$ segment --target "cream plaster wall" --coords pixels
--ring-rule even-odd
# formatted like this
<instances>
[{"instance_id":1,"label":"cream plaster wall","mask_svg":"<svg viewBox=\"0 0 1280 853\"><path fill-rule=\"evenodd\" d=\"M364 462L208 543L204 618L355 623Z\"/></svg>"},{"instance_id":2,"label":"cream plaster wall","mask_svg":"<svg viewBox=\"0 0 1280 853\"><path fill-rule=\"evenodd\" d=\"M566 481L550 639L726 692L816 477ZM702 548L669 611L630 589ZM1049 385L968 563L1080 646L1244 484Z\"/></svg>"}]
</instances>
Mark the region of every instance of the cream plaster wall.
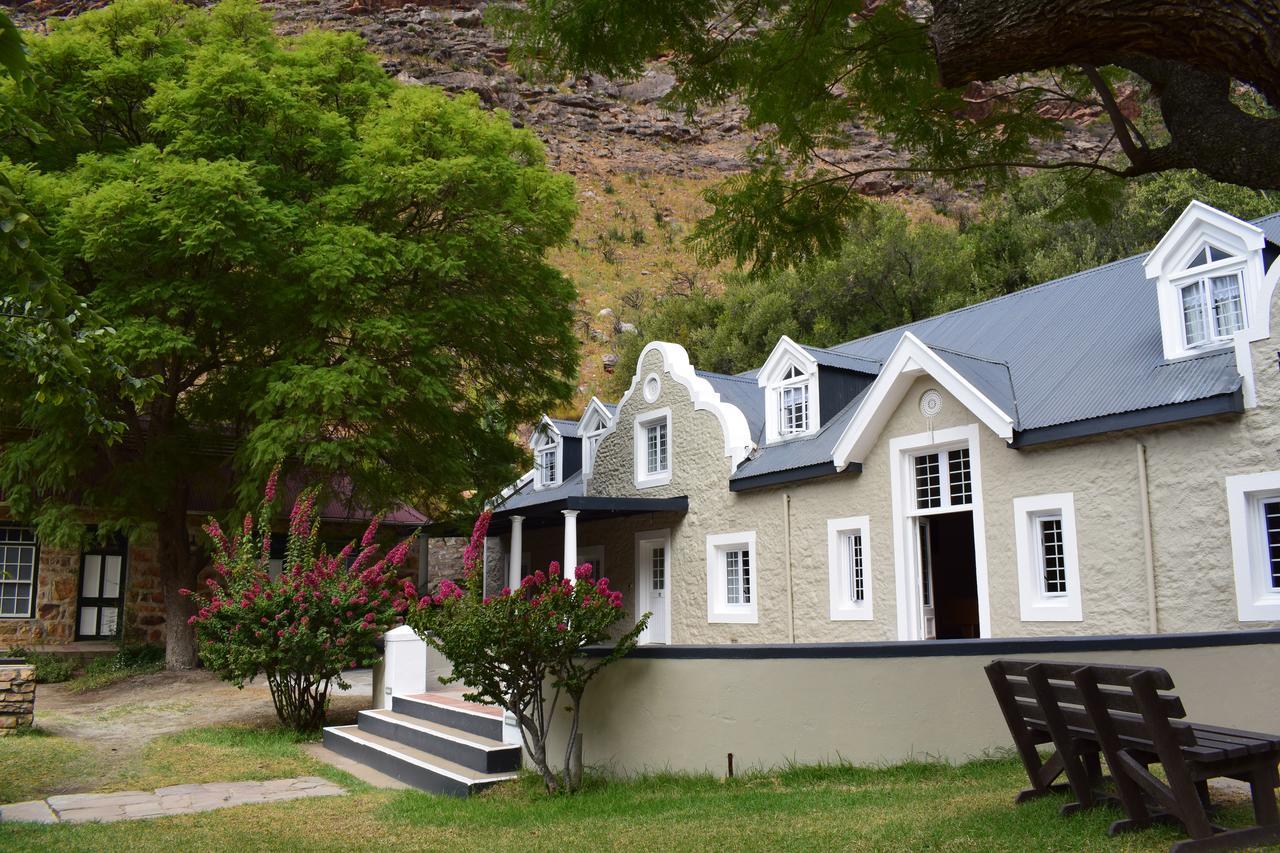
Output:
<instances>
[{"instance_id":1,"label":"cream plaster wall","mask_svg":"<svg viewBox=\"0 0 1280 853\"><path fill-rule=\"evenodd\" d=\"M637 387L618 410L613 431L604 437L587 491L592 495L659 497L688 495L689 513L659 522L645 516L580 524L579 548L604 544L606 571L632 607L635 532L666 527L671 531L672 643L764 643L890 640L898 637L889 443L895 437L923 433L930 428L918 409L919 396L932 387L943 394L943 408L931 425L936 431L980 422L928 375L915 381L866 458L862 471L742 493L728 491L729 464L719 421L709 410L694 411L689 390L664 369L662 353L650 350L637 372ZM1144 633L1150 630L1142 528L1139 446L1145 444L1151 506L1158 620L1160 632L1220 630L1280 623L1238 622L1224 479L1228 475L1280 469L1280 383L1274 337L1251 344L1259 405L1240 415L1016 450L979 425L980 492L983 505L992 636L996 637ZM1064 492L1074 494L1083 616L1080 622L1023 622L1020 617L1013 506L1014 498ZM755 579L759 618L755 625L707 622L706 536L741 531L756 532ZM827 519L863 515L870 519L869 569L873 580L873 621L832 621L829 617ZM666 485L638 490L634 484L633 424L635 417L660 408L671 409L672 481ZM526 532L535 567L561 557L562 529ZM652 404L645 401L638 385L652 372L662 377L661 395ZM785 521L789 511L791 528L789 572L786 555ZM1273 300L1273 328L1280 328L1280 304Z\"/></svg>"},{"instance_id":2,"label":"cream plaster wall","mask_svg":"<svg viewBox=\"0 0 1280 853\"><path fill-rule=\"evenodd\" d=\"M627 657L603 671L588 693L582 721L584 764L630 773L656 770L725 773L727 753L734 753L736 769L776 767L791 762L846 761L864 765L926 757L962 761L1013 745L981 668L995 655L937 655L906 657L744 658L684 659ZM1275 645L1260 644L1227 647L1130 651L1109 650L1008 656L1163 666L1172 675L1191 721L1272 732L1280 694ZM557 755L563 748L565 728L562 724L550 747Z\"/></svg>"}]
</instances>

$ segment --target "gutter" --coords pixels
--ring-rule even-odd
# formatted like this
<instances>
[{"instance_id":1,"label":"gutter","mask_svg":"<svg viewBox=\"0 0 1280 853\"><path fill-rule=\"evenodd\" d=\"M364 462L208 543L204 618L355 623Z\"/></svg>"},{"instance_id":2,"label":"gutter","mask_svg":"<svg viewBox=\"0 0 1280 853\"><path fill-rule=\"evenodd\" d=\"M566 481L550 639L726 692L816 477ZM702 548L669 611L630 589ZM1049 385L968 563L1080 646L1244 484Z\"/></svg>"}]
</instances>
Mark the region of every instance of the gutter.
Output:
<instances>
[{"instance_id":1,"label":"gutter","mask_svg":"<svg viewBox=\"0 0 1280 853\"><path fill-rule=\"evenodd\" d=\"M1010 447L1019 448L1131 429L1161 425L1210 416L1244 413L1243 390L1238 386L1234 391L1196 400L1166 405L1015 432Z\"/></svg>"},{"instance_id":2,"label":"gutter","mask_svg":"<svg viewBox=\"0 0 1280 853\"><path fill-rule=\"evenodd\" d=\"M833 461L829 460L803 466L742 477L735 477L729 481L730 492L739 492L847 473L859 473L862 469L861 463L851 463L843 470L837 469Z\"/></svg>"}]
</instances>

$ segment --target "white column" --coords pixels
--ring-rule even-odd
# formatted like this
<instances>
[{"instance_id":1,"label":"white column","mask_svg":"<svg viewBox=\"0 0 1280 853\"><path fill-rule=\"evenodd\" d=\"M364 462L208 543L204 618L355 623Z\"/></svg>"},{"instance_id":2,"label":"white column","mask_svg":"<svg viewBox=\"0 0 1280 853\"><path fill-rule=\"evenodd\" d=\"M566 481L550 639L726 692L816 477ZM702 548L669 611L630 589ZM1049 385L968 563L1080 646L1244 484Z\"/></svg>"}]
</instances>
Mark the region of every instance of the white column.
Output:
<instances>
[{"instance_id":1,"label":"white column","mask_svg":"<svg viewBox=\"0 0 1280 853\"><path fill-rule=\"evenodd\" d=\"M522 528L524 516L511 516L510 549L509 547L510 559L508 585L510 589L515 590L520 587L521 577L523 542L523 535Z\"/></svg>"},{"instance_id":2,"label":"white column","mask_svg":"<svg viewBox=\"0 0 1280 853\"><path fill-rule=\"evenodd\" d=\"M576 526L579 510L563 510L564 521L564 553L562 567L563 577L568 578L572 584L576 581L575 570L578 562L577 549L577 531Z\"/></svg>"}]
</instances>

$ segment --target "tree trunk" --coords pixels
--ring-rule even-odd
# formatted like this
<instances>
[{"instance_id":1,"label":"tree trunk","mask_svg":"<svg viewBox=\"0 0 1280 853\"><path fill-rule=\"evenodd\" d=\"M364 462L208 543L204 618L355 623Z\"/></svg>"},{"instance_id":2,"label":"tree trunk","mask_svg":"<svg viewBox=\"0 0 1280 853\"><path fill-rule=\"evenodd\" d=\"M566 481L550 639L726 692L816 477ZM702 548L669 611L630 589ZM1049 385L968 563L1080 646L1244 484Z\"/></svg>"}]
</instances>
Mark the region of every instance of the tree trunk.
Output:
<instances>
[{"instance_id":1,"label":"tree trunk","mask_svg":"<svg viewBox=\"0 0 1280 853\"><path fill-rule=\"evenodd\" d=\"M1280 4L1273 0L1228 0L1210 3L1187 0L935 0L928 32L936 53L941 82L947 87L1078 63L1098 66L1121 63L1122 58L1136 56L1181 63L1206 72L1223 74L1255 86L1273 105L1280 106Z\"/></svg>"},{"instance_id":2,"label":"tree trunk","mask_svg":"<svg viewBox=\"0 0 1280 853\"><path fill-rule=\"evenodd\" d=\"M166 668L173 670L194 669L198 664L194 628L187 622L195 611L190 598L181 594L180 589L194 589L196 585L195 562L192 557L187 524L185 490L182 499L174 501L158 521L158 555L163 581L165 618Z\"/></svg>"}]
</instances>

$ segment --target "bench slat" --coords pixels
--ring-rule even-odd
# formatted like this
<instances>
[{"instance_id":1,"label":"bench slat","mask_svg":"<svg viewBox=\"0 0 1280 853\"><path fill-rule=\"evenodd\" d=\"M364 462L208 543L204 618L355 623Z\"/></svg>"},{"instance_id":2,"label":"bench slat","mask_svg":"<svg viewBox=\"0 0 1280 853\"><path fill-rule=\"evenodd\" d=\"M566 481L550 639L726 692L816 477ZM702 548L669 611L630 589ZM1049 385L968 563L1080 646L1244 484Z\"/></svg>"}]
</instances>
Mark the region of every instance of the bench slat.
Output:
<instances>
[{"instance_id":1,"label":"bench slat","mask_svg":"<svg viewBox=\"0 0 1280 853\"><path fill-rule=\"evenodd\" d=\"M1131 691L1109 688L1101 689L1106 704L1110 710L1134 713L1140 713L1141 709ZM1075 685L1052 681L1050 687L1057 702L1084 707L1083 694ZM1014 695L1020 698L1037 699L1034 689L1024 677L1010 677L1008 683ZM1161 705L1170 718L1177 719L1185 717L1186 713L1180 698L1176 696L1160 696Z\"/></svg>"},{"instance_id":2,"label":"bench slat","mask_svg":"<svg viewBox=\"0 0 1280 853\"><path fill-rule=\"evenodd\" d=\"M1174 682L1166 670L1157 667L1076 662L1001 659L993 662L999 665L1007 675L1025 677L1026 670L1034 665L1039 665L1047 677L1053 680L1071 681L1073 673L1077 670L1087 667L1091 668L1100 684L1128 687L1128 677L1141 672L1151 672L1156 689L1169 690L1174 689Z\"/></svg>"}]
</instances>

